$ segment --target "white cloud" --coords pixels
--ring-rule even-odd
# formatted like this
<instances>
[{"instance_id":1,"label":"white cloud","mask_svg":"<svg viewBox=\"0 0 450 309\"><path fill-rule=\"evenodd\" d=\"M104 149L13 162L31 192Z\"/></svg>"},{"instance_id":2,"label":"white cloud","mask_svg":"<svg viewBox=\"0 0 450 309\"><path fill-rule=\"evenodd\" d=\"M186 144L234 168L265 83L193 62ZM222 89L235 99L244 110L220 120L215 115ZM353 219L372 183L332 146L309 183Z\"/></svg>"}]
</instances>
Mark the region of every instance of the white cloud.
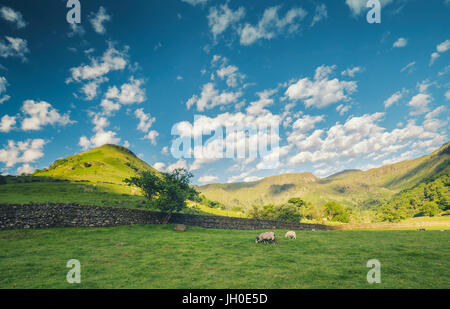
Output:
<instances>
[{"instance_id":1,"label":"white cloud","mask_svg":"<svg viewBox=\"0 0 450 309\"><path fill-rule=\"evenodd\" d=\"M101 6L98 12L96 13L91 13L90 16L90 21L96 33L103 34L106 32L106 27L105 29L104 23L111 20L111 17L107 12L105 8Z\"/></svg>"},{"instance_id":2,"label":"white cloud","mask_svg":"<svg viewBox=\"0 0 450 309\"><path fill-rule=\"evenodd\" d=\"M241 7L234 11L228 7L228 3L225 4L218 7L211 7L209 11L208 19L208 23L210 28L210 30L213 35L215 40L221 33L227 30L227 28L231 26L237 22L244 17L245 13L245 8Z\"/></svg>"},{"instance_id":3,"label":"white cloud","mask_svg":"<svg viewBox=\"0 0 450 309\"><path fill-rule=\"evenodd\" d=\"M19 163L29 163L34 162L39 159L44 155L42 150L47 141L41 139L29 139L22 142L16 142L12 140L8 140L8 145L2 149L0 149L0 162L4 163L7 167L11 167Z\"/></svg>"},{"instance_id":4,"label":"white cloud","mask_svg":"<svg viewBox=\"0 0 450 309\"><path fill-rule=\"evenodd\" d=\"M258 40L263 39L269 40L275 37L275 36L284 32L286 28L288 33L296 32L299 26L298 21L302 20L307 14L307 12L301 8L294 8L289 10L283 18L280 18L278 14L279 6L276 6L265 9L262 17L259 21L257 25L254 26L247 23L239 30L241 45L250 45Z\"/></svg>"},{"instance_id":5,"label":"white cloud","mask_svg":"<svg viewBox=\"0 0 450 309\"><path fill-rule=\"evenodd\" d=\"M409 74L411 74L413 71L414 73L416 62L414 61L407 64L407 65L400 70L400 72L405 72L405 71Z\"/></svg>"},{"instance_id":6,"label":"white cloud","mask_svg":"<svg viewBox=\"0 0 450 309\"><path fill-rule=\"evenodd\" d=\"M24 28L27 24L24 20L22 14L18 11L13 10L12 8L3 6L0 10L0 16L7 21L14 23L15 23L17 28Z\"/></svg>"},{"instance_id":7,"label":"white cloud","mask_svg":"<svg viewBox=\"0 0 450 309\"><path fill-rule=\"evenodd\" d=\"M153 130L149 132L148 133L144 138L145 139L147 139L151 141L152 145L156 145L157 144L156 139L159 135L159 133L157 131Z\"/></svg>"},{"instance_id":8,"label":"white cloud","mask_svg":"<svg viewBox=\"0 0 450 309\"><path fill-rule=\"evenodd\" d=\"M122 85L119 90L116 86L110 87L105 95L106 99L114 99L121 103L125 105L144 102L146 99L145 89L140 87L145 83L142 79L135 79L131 77L130 82Z\"/></svg>"},{"instance_id":9,"label":"white cloud","mask_svg":"<svg viewBox=\"0 0 450 309\"><path fill-rule=\"evenodd\" d=\"M401 48L405 47L408 43L408 40L405 38L400 37L400 38L396 39L398 40L394 42L393 47L397 48Z\"/></svg>"},{"instance_id":10,"label":"white cloud","mask_svg":"<svg viewBox=\"0 0 450 309\"><path fill-rule=\"evenodd\" d=\"M121 139L117 137L115 132L111 131L105 131L105 127L109 126L109 122L106 117L102 117L98 115L94 115L92 122L95 125L93 131L96 133L90 138L85 137L87 136L82 136L79 141L79 145L85 150L92 148L99 147L105 144L119 144Z\"/></svg>"},{"instance_id":11,"label":"white cloud","mask_svg":"<svg viewBox=\"0 0 450 309\"><path fill-rule=\"evenodd\" d=\"M188 109L192 107L193 105L197 105L197 111L203 111L206 109L211 109L217 106L221 106L230 104L235 103L242 94L240 91L236 92L226 92L224 91L220 93L215 87L214 83L208 83L203 86L202 91L200 97L196 95L192 96L186 103Z\"/></svg>"},{"instance_id":12,"label":"white cloud","mask_svg":"<svg viewBox=\"0 0 450 309\"><path fill-rule=\"evenodd\" d=\"M154 168L159 171L162 172L166 171L165 170L165 168L166 164L161 162L155 162L157 163L153 164L153 168Z\"/></svg>"},{"instance_id":13,"label":"white cloud","mask_svg":"<svg viewBox=\"0 0 450 309\"><path fill-rule=\"evenodd\" d=\"M62 126L69 124L74 123L70 118L68 114L61 115L57 110L52 107L52 105L44 101L38 102L31 100L25 100L21 110L25 117L22 122L21 126L23 130L40 130L42 126L49 125L54 125L58 124Z\"/></svg>"},{"instance_id":14,"label":"white cloud","mask_svg":"<svg viewBox=\"0 0 450 309\"><path fill-rule=\"evenodd\" d=\"M0 104L2 104L7 101L11 98L9 95L4 95L4 96L0 98Z\"/></svg>"},{"instance_id":15,"label":"white cloud","mask_svg":"<svg viewBox=\"0 0 450 309\"><path fill-rule=\"evenodd\" d=\"M71 74L71 78L68 79L67 82L75 81L80 82L86 80L94 80L99 78L107 74L112 71L121 70L125 68L128 63L128 58L126 50L122 51L119 51L110 45L109 47L104 53L101 58L90 58L92 64L88 65L82 64L81 66L72 68L70 70Z\"/></svg>"},{"instance_id":16,"label":"white cloud","mask_svg":"<svg viewBox=\"0 0 450 309\"><path fill-rule=\"evenodd\" d=\"M445 96L446 100L450 100L450 90L447 90L445 94Z\"/></svg>"},{"instance_id":17,"label":"white cloud","mask_svg":"<svg viewBox=\"0 0 450 309\"><path fill-rule=\"evenodd\" d=\"M353 15L359 15L365 10L367 10L367 0L346 0L345 2L350 9ZM391 0L380 0L381 6L383 6L387 5L393 1Z\"/></svg>"},{"instance_id":18,"label":"white cloud","mask_svg":"<svg viewBox=\"0 0 450 309\"><path fill-rule=\"evenodd\" d=\"M239 68L233 65L229 65L227 66L223 66L219 69L217 70L217 74L222 80L226 79L226 82L229 87L236 87L238 86L238 82L243 80L246 76L240 73L239 72Z\"/></svg>"},{"instance_id":19,"label":"white cloud","mask_svg":"<svg viewBox=\"0 0 450 309\"><path fill-rule=\"evenodd\" d=\"M403 90L399 91L396 92L387 99L384 102L384 104L385 108L389 108L391 106L396 103L403 98L403 95L407 92L406 89L401 89Z\"/></svg>"},{"instance_id":20,"label":"white cloud","mask_svg":"<svg viewBox=\"0 0 450 309\"><path fill-rule=\"evenodd\" d=\"M425 113L429 110L427 105L431 102L432 98L429 94L419 93L411 99L407 106L413 107L413 111L410 112L410 115L419 115Z\"/></svg>"},{"instance_id":21,"label":"white cloud","mask_svg":"<svg viewBox=\"0 0 450 309\"><path fill-rule=\"evenodd\" d=\"M26 61L25 53L29 53L28 45L27 47L27 42L25 39L9 37L10 36L5 36L6 41L0 40L0 57L6 58L11 57L17 57L22 59L22 61Z\"/></svg>"},{"instance_id":22,"label":"white cloud","mask_svg":"<svg viewBox=\"0 0 450 309\"><path fill-rule=\"evenodd\" d=\"M206 175L203 176L199 178L199 182L203 184L210 183L212 183L218 180L219 178L218 176Z\"/></svg>"},{"instance_id":23,"label":"white cloud","mask_svg":"<svg viewBox=\"0 0 450 309\"><path fill-rule=\"evenodd\" d=\"M325 4L321 4L317 6L316 7L315 14L312 21L310 26L312 27L313 26L320 21L327 18L328 16L327 9Z\"/></svg>"},{"instance_id":24,"label":"white cloud","mask_svg":"<svg viewBox=\"0 0 450 309\"><path fill-rule=\"evenodd\" d=\"M109 116L110 115L114 112L120 110L121 105L112 101L107 99L103 99L101 102L100 106L102 107L103 111L104 114Z\"/></svg>"},{"instance_id":25,"label":"white cloud","mask_svg":"<svg viewBox=\"0 0 450 309\"><path fill-rule=\"evenodd\" d=\"M314 80L310 80L309 78L302 78L295 83L289 86L285 93L288 98L292 100L302 100L307 108L313 106L318 108L322 108L334 103L341 101L346 101L350 100L349 95L353 93L357 90L357 83L354 81L341 81L336 78L329 79L329 75L333 72L336 66L321 66L316 69Z\"/></svg>"},{"instance_id":26,"label":"white cloud","mask_svg":"<svg viewBox=\"0 0 450 309\"><path fill-rule=\"evenodd\" d=\"M357 66L356 67L350 68L347 69L341 72L341 74L342 76L355 77L356 73L360 73L364 71L364 68Z\"/></svg>"},{"instance_id":27,"label":"white cloud","mask_svg":"<svg viewBox=\"0 0 450 309\"><path fill-rule=\"evenodd\" d=\"M376 160L396 153L405 149L414 149L418 150L442 144L447 140L446 134L436 129L446 125L443 123L437 122L431 117L421 125L416 125L414 121L409 121L405 127L388 131L378 123L384 118L384 113L375 113L373 114L368 114L358 117L351 117L343 124L338 123L327 130L323 129L316 130L312 134L308 134L309 138L304 140L299 139L298 152L287 160L290 165L296 165L306 163L323 163L334 164L343 160L351 160L355 158L376 158ZM437 116L438 111L429 116ZM317 136L314 140L313 136Z\"/></svg>"},{"instance_id":28,"label":"white cloud","mask_svg":"<svg viewBox=\"0 0 450 309\"><path fill-rule=\"evenodd\" d=\"M19 167L16 172L18 174L16 175L28 174L32 174L34 172L35 168L31 166L31 165L27 163Z\"/></svg>"},{"instance_id":29,"label":"white cloud","mask_svg":"<svg viewBox=\"0 0 450 309\"><path fill-rule=\"evenodd\" d=\"M187 169L187 164L185 160L183 159L181 159L179 160L173 164L169 165L166 170L167 172L171 172L176 169L181 168Z\"/></svg>"},{"instance_id":30,"label":"white cloud","mask_svg":"<svg viewBox=\"0 0 450 309\"><path fill-rule=\"evenodd\" d=\"M439 58L441 54L447 52L450 48L450 40L447 40L441 43L436 46L436 52L433 52L431 56L430 62L430 66L434 64L435 61Z\"/></svg>"},{"instance_id":31,"label":"white cloud","mask_svg":"<svg viewBox=\"0 0 450 309\"><path fill-rule=\"evenodd\" d=\"M199 4L203 4L202 5L207 3L208 0L181 0L181 1L189 4L195 6Z\"/></svg>"},{"instance_id":32,"label":"white cloud","mask_svg":"<svg viewBox=\"0 0 450 309\"><path fill-rule=\"evenodd\" d=\"M12 130L16 123L16 117L14 116L5 115L1 118L0 125L0 132L5 133L7 133Z\"/></svg>"},{"instance_id":33,"label":"white cloud","mask_svg":"<svg viewBox=\"0 0 450 309\"><path fill-rule=\"evenodd\" d=\"M140 108L135 110L135 117L139 119L139 123L137 129L145 133L147 133L151 127L154 122L155 122L156 118L152 117L151 118L151 114L145 114L143 108Z\"/></svg>"}]
</instances>

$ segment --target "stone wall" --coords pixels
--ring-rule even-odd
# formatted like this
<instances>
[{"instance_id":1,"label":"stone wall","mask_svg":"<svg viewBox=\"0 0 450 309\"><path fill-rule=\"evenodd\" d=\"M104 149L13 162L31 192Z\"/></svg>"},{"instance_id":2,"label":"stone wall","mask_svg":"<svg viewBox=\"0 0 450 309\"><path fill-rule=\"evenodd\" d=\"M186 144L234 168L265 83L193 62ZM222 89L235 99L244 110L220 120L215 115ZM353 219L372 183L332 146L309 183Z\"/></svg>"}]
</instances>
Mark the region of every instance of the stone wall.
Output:
<instances>
[{"instance_id":1,"label":"stone wall","mask_svg":"<svg viewBox=\"0 0 450 309\"><path fill-rule=\"evenodd\" d=\"M0 205L0 230L12 229L29 228L72 227L99 227L138 224L161 224L167 215L164 213L136 209L109 207L84 206L73 204L35 204L33 205ZM206 216L182 214L173 214L168 222L208 228L223 229L239 229L243 230L264 229L319 230L325 230L330 228L322 225L286 222L280 221L251 219L214 216Z\"/></svg>"}]
</instances>

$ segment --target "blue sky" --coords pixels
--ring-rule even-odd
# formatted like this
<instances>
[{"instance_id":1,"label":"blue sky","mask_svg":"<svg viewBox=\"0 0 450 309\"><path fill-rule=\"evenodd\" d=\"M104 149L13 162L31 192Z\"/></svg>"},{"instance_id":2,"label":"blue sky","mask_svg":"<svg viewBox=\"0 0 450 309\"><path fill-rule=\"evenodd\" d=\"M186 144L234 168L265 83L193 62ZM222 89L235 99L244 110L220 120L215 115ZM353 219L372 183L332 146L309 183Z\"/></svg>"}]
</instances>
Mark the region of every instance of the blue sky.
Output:
<instances>
[{"instance_id":1,"label":"blue sky","mask_svg":"<svg viewBox=\"0 0 450 309\"><path fill-rule=\"evenodd\" d=\"M366 20L366 0L323 1L316 0L254 1L175 0L159 1L81 1L81 24L74 26L66 21L66 1L5 1L0 6L0 171L4 174L16 174L46 167L57 159L108 143L124 145L161 171L185 166L195 174L195 183L250 181L267 176L290 172L312 172L321 178L344 169L368 169L429 153L448 141L450 66L450 1L382 0L381 24L369 24ZM280 130L273 136L278 142L277 152L279 163L275 168L262 168L265 158L222 159L208 155L212 147L205 146L191 158L177 158L172 155L173 129L184 136L191 136L195 115L203 116L196 124L197 128L215 128L231 122L258 124L277 121Z\"/></svg>"}]
</instances>

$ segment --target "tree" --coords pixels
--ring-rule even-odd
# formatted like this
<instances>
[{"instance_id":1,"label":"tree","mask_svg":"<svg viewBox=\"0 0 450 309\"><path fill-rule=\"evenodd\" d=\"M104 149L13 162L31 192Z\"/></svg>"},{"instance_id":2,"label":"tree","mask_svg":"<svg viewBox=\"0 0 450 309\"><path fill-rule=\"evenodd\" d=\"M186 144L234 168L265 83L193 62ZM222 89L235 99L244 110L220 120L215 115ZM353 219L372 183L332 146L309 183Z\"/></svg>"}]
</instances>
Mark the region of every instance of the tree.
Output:
<instances>
[{"instance_id":1,"label":"tree","mask_svg":"<svg viewBox=\"0 0 450 309\"><path fill-rule=\"evenodd\" d=\"M303 200L300 198L292 198L287 201L289 202L287 203L292 204L298 207L299 208L300 208L307 205L307 203Z\"/></svg>"},{"instance_id":2,"label":"tree","mask_svg":"<svg viewBox=\"0 0 450 309\"><path fill-rule=\"evenodd\" d=\"M439 205L434 202L425 202L421 208L421 213L423 216L427 216L432 217L437 215L438 213L439 215L440 210Z\"/></svg>"},{"instance_id":3,"label":"tree","mask_svg":"<svg viewBox=\"0 0 450 309\"><path fill-rule=\"evenodd\" d=\"M0 185L7 184L6 176L4 176L0 175Z\"/></svg>"},{"instance_id":4,"label":"tree","mask_svg":"<svg viewBox=\"0 0 450 309\"><path fill-rule=\"evenodd\" d=\"M337 203L337 202L331 201L333 202L328 202L323 205L325 211L325 215L327 216L329 220L334 221L342 222L345 223L349 223L350 219L350 214L348 208L344 207L344 206Z\"/></svg>"},{"instance_id":5,"label":"tree","mask_svg":"<svg viewBox=\"0 0 450 309\"><path fill-rule=\"evenodd\" d=\"M180 168L168 173L162 173L158 175L152 172L148 171L141 172L137 177L132 177L123 181L126 183L140 188L146 198L150 201L150 205L152 205L161 211L169 214L163 223L167 223L172 213L180 211L187 207L186 202L187 199L192 200L198 198L198 192L189 185L191 178L194 176L184 168Z\"/></svg>"}]
</instances>

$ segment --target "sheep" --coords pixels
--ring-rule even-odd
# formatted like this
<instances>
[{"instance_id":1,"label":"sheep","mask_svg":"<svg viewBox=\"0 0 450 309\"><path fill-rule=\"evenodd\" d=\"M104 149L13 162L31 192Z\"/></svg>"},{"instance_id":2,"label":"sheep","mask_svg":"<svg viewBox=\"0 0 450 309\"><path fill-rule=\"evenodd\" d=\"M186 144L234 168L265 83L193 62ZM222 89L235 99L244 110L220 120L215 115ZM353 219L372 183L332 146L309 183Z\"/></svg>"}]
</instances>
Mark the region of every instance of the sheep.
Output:
<instances>
[{"instance_id":1,"label":"sheep","mask_svg":"<svg viewBox=\"0 0 450 309\"><path fill-rule=\"evenodd\" d=\"M266 233L262 233L257 237L256 238L255 243L263 242L266 243L275 243L276 241L275 237L275 233L273 232L264 232Z\"/></svg>"},{"instance_id":2,"label":"sheep","mask_svg":"<svg viewBox=\"0 0 450 309\"><path fill-rule=\"evenodd\" d=\"M418 228L417 231L425 231L425 228Z\"/></svg>"},{"instance_id":3,"label":"sheep","mask_svg":"<svg viewBox=\"0 0 450 309\"><path fill-rule=\"evenodd\" d=\"M296 239L296 233L293 231L288 231L285 235L286 238Z\"/></svg>"}]
</instances>

